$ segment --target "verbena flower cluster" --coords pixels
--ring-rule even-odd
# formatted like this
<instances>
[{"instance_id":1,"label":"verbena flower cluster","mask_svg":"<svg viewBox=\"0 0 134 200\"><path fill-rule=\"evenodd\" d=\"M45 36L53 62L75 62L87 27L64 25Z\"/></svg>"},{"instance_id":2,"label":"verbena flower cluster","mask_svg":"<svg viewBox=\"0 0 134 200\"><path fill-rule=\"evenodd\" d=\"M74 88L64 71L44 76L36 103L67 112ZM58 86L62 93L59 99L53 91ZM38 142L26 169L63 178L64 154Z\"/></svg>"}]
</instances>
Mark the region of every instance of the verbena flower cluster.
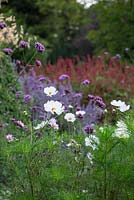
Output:
<instances>
[{"instance_id":1,"label":"verbena flower cluster","mask_svg":"<svg viewBox=\"0 0 134 200\"><path fill-rule=\"evenodd\" d=\"M25 41L20 41L19 45L20 47L25 48L29 47L29 42Z\"/></svg>"},{"instance_id":2,"label":"verbena flower cluster","mask_svg":"<svg viewBox=\"0 0 134 200\"><path fill-rule=\"evenodd\" d=\"M13 52L13 50L9 48L4 48L3 51L6 55L11 55Z\"/></svg>"},{"instance_id":3,"label":"verbena flower cluster","mask_svg":"<svg viewBox=\"0 0 134 200\"><path fill-rule=\"evenodd\" d=\"M45 49L44 45L38 42L35 42L35 47L37 50L37 51L41 53L45 51Z\"/></svg>"}]
</instances>

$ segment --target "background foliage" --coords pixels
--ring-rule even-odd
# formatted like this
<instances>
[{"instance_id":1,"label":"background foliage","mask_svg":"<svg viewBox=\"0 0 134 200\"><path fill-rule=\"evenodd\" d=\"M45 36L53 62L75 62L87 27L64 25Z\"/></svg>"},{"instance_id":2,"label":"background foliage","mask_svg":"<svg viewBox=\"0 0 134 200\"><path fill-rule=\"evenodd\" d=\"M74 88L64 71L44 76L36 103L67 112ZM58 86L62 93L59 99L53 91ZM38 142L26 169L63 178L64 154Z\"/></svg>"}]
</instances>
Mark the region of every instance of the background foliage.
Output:
<instances>
[{"instance_id":1,"label":"background foliage","mask_svg":"<svg viewBox=\"0 0 134 200\"><path fill-rule=\"evenodd\" d=\"M120 53L124 53L125 48L129 48L134 50L134 39L133 41L134 28L133 23L134 25L134 2L130 0L126 1L127 0L116 1L118 0L115 0L111 1L98 1L98 2L95 6L91 8L92 12L96 12L97 16L96 21L98 22L98 26L97 29L95 29L89 32L87 37L93 42L95 49L96 53L103 49L108 51L112 53L113 54Z\"/></svg>"},{"instance_id":2,"label":"background foliage","mask_svg":"<svg viewBox=\"0 0 134 200\"><path fill-rule=\"evenodd\" d=\"M133 25L134 21L134 4L133 0L112 0L106 1L102 0L98 0L96 4L93 5L87 9L82 5L73 0L65 1L67 0L60 0L60 4L57 0L48 1L50 0L40 1L42 0L36 0L33 2L29 0L19 1L11 0L13 1L9 1L7 5L3 7L2 11L8 16L11 14L16 15L17 23L20 24L24 24L24 30L43 39L46 43L49 54L49 59L54 61L60 56L69 57L77 54L81 56L85 55L89 53L92 54L94 49L95 54L101 51L108 51L114 54L119 53L124 55L130 59L130 58L124 50L126 48L134 49L134 42L133 37L134 29Z\"/></svg>"}]
</instances>

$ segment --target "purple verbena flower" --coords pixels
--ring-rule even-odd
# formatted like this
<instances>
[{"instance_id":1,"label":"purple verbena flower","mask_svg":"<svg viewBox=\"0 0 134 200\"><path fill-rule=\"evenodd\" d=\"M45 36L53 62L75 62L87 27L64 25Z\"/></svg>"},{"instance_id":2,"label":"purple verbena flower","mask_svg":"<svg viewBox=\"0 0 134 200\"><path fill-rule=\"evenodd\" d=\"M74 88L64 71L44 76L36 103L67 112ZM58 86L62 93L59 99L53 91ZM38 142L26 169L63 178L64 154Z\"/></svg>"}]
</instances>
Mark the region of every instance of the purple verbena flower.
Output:
<instances>
[{"instance_id":1,"label":"purple verbena flower","mask_svg":"<svg viewBox=\"0 0 134 200\"><path fill-rule=\"evenodd\" d=\"M31 111L39 111L44 112L44 108L43 110L40 106L32 106L31 109Z\"/></svg>"},{"instance_id":2,"label":"purple verbena flower","mask_svg":"<svg viewBox=\"0 0 134 200\"><path fill-rule=\"evenodd\" d=\"M77 93L72 97L77 98L82 97L82 93Z\"/></svg>"},{"instance_id":3,"label":"purple verbena flower","mask_svg":"<svg viewBox=\"0 0 134 200\"><path fill-rule=\"evenodd\" d=\"M116 54L115 57L116 59L120 59L121 57L121 55L120 54Z\"/></svg>"},{"instance_id":4,"label":"purple verbena flower","mask_svg":"<svg viewBox=\"0 0 134 200\"><path fill-rule=\"evenodd\" d=\"M84 80L84 82L83 80L81 84L84 85L88 85L92 82L87 79Z\"/></svg>"},{"instance_id":5,"label":"purple verbena flower","mask_svg":"<svg viewBox=\"0 0 134 200\"><path fill-rule=\"evenodd\" d=\"M7 25L5 22L4 22L0 22L0 29L2 29L8 26Z\"/></svg>"},{"instance_id":6,"label":"purple verbena flower","mask_svg":"<svg viewBox=\"0 0 134 200\"><path fill-rule=\"evenodd\" d=\"M78 105L76 108L76 111L80 111L81 109L80 105L79 107Z\"/></svg>"},{"instance_id":7,"label":"purple verbena flower","mask_svg":"<svg viewBox=\"0 0 134 200\"><path fill-rule=\"evenodd\" d=\"M7 134L6 137L7 141L10 142L14 141L14 136L11 134Z\"/></svg>"},{"instance_id":8,"label":"purple verbena flower","mask_svg":"<svg viewBox=\"0 0 134 200\"><path fill-rule=\"evenodd\" d=\"M26 128L26 126L21 120L17 120L14 118L10 118L10 122L11 121L16 125L22 128Z\"/></svg>"},{"instance_id":9,"label":"purple verbena flower","mask_svg":"<svg viewBox=\"0 0 134 200\"><path fill-rule=\"evenodd\" d=\"M96 100L102 101L102 98L99 96L95 96L95 100L98 101Z\"/></svg>"},{"instance_id":10,"label":"purple verbena flower","mask_svg":"<svg viewBox=\"0 0 134 200\"><path fill-rule=\"evenodd\" d=\"M96 100L96 104L103 109L107 108L106 107L106 105L103 101L99 100Z\"/></svg>"},{"instance_id":11,"label":"purple verbena flower","mask_svg":"<svg viewBox=\"0 0 134 200\"><path fill-rule=\"evenodd\" d=\"M88 134L92 134L93 132L93 125L87 125L84 129L84 131Z\"/></svg>"},{"instance_id":12,"label":"purple verbena flower","mask_svg":"<svg viewBox=\"0 0 134 200\"><path fill-rule=\"evenodd\" d=\"M6 55L11 55L13 52L13 50L9 48L4 48L3 51Z\"/></svg>"},{"instance_id":13,"label":"purple verbena flower","mask_svg":"<svg viewBox=\"0 0 134 200\"><path fill-rule=\"evenodd\" d=\"M31 95L27 94L28 95L24 95L24 103L27 104L31 99L32 98Z\"/></svg>"},{"instance_id":14,"label":"purple verbena flower","mask_svg":"<svg viewBox=\"0 0 134 200\"><path fill-rule=\"evenodd\" d=\"M62 81L63 81L70 78L69 75L65 74L63 74L59 76L59 80Z\"/></svg>"},{"instance_id":15,"label":"purple verbena flower","mask_svg":"<svg viewBox=\"0 0 134 200\"><path fill-rule=\"evenodd\" d=\"M40 60L36 60L36 66L40 67L41 65L41 61Z\"/></svg>"},{"instance_id":16,"label":"purple verbena flower","mask_svg":"<svg viewBox=\"0 0 134 200\"><path fill-rule=\"evenodd\" d=\"M24 41L20 41L19 45L21 48L25 48L29 47L29 42Z\"/></svg>"},{"instance_id":17,"label":"purple verbena flower","mask_svg":"<svg viewBox=\"0 0 134 200\"><path fill-rule=\"evenodd\" d=\"M15 123L15 124L20 127L24 129L27 127L25 125L22 121L18 120L13 122Z\"/></svg>"},{"instance_id":18,"label":"purple verbena flower","mask_svg":"<svg viewBox=\"0 0 134 200\"><path fill-rule=\"evenodd\" d=\"M40 81L44 81L45 79L46 78L42 75L40 75L38 79Z\"/></svg>"},{"instance_id":19,"label":"purple verbena flower","mask_svg":"<svg viewBox=\"0 0 134 200\"><path fill-rule=\"evenodd\" d=\"M17 97L15 98L20 98L21 92L19 91L17 91L15 95Z\"/></svg>"},{"instance_id":20,"label":"purple verbena flower","mask_svg":"<svg viewBox=\"0 0 134 200\"><path fill-rule=\"evenodd\" d=\"M90 100L94 100L95 98L95 96L90 94L89 93L88 97Z\"/></svg>"},{"instance_id":21,"label":"purple verbena flower","mask_svg":"<svg viewBox=\"0 0 134 200\"><path fill-rule=\"evenodd\" d=\"M38 42L35 42L35 47L37 50L37 51L41 53L45 51L45 49L44 45Z\"/></svg>"},{"instance_id":22,"label":"purple verbena flower","mask_svg":"<svg viewBox=\"0 0 134 200\"><path fill-rule=\"evenodd\" d=\"M20 60L16 60L16 65L20 65L21 63L21 61Z\"/></svg>"}]
</instances>

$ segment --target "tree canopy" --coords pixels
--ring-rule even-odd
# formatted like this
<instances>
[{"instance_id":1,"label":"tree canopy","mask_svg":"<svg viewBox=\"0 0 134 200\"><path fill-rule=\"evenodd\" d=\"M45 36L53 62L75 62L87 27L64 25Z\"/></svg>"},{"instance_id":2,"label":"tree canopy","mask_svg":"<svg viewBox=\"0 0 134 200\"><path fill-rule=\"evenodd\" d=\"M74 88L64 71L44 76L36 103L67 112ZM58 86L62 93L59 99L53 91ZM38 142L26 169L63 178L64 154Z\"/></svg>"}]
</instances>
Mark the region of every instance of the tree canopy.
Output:
<instances>
[{"instance_id":1,"label":"tree canopy","mask_svg":"<svg viewBox=\"0 0 134 200\"><path fill-rule=\"evenodd\" d=\"M76 2L76 0L60 0L60 2L55 0L50 0L52 1L46 0L45 1L39 0L32 1L30 0L23 0L15 1L17 0L13 0L8 2L8 5L3 9L6 11L10 9L12 13L16 15L17 20L19 24L24 24L25 22L25 27L28 32L32 34L36 35L44 39L48 42L48 48L53 49L52 55L53 54L57 54L56 57L59 55L67 56L67 54L71 56L75 50L72 44L73 39L78 35L79 35L80 27L86 23L87 18L85 17L86 15L86 11L84 10L84 6L83 6Z\"/></svg>"},{"instance_id":2,"label":"tree canopy","mask_svg":"<svg viewBox=\"0 0 134 200\"><path fill-rule=\"evenodd\" d=\"M23 24L25 31L37 36L43 39L46 43L50 58L55 60L60 56L69 57L76 54L81 55L85 55L88 53L92 53L92 46L95 53L97 53L103 50L111 52L112 54L121 53L127 48L134 49L134 4L133 0L96 0L97 3L88 8L86 8L75 0L60 0L60 2L56 0L33 0L35 1L27 0L13 0L8 2L7 6L3 6L3 12L7 13L7 15L11 14L16 15L17 23L19 24Z\"/></svg>"},{"instance_id":3,"label":"tree canopy","mask_svg":"<svg viewBox=\"0 0 134 200\"><path fill-rule=\"evenodd\" d=\"M91 30L88 34L88 39L92 41L94 45L96 52L100 52L101 49L106 50L114 54L118 53L122 53L126 47L127 48L134 49L134 4L133 0L113 0L109 1L99 0L97 4L96 4L91 8L92 10L93 11L97 13L97 17L96 20L98 23L98 28Z\"/></svg>"}]
</instances>

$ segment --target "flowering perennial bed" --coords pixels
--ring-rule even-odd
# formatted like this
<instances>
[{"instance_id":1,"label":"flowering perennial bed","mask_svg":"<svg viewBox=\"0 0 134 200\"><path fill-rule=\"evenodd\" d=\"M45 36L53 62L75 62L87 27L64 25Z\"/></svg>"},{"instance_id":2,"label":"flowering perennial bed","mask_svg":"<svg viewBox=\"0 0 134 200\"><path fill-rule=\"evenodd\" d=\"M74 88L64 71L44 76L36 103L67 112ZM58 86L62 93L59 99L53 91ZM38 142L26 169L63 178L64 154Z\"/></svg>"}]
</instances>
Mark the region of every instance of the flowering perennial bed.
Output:
<instances>
[{"instance_id":1,"label":"flowering perennial bed","mask_svg":"<svg viewBox=\"0 0 134 200\"><path fill-rule=\"evenodd\" d=\"M131 106L127 103L121 100L112 100L109 106L115 115L114 123L110 124L107 123L107 117L108 111L105 104L100 96L95 95L88 93L86 102L83 98L87 95L81 91L89 91L89 87L92 87L93 81L88 75L88 66L86 71L82 70L87 74L87 76L80 75L80 88L74 89L72 85L73 79L73 72L59 71L53 76L57 78L52 78L53 74L48 78L41 74L37 74L36 70L42 65L39 59L35 59L36 68L31 67L26 74L27 66L23 66L21 61L17 60L13 64L9 59L13 52L11 48L5 48L0 55L1 62L0 69L1 74L0 81L1 106L0 115L0 128L1 132L0 159L1 168L0 179L0 199L7 200L87 200L113 200L117 199L122 200L133 199L134 195L134 153L134 134L133 103ZM43 44L36 42L35 47L36 52L40 54L44 54L45 48ZM29 42L20 40L19 47L23 49L29 48ZM3 29L6 25L2 22L0 28ZM93 72L97 65L91 67ZM18 66L20 70L18 75L18 68ZM77 73L77 67L74 72ZM107 74L110 71L106 70Z\"/></svg>"},{"instance_id":2,"label":"flowering perennial bed","mask_svg":"<svg viewBox=\"0 0 134 200\"><path fill-rule=\"evenodd\" d=\"M44 76L48 76L51 80L58 80L60 76L60 75L65 74L65 75L70 77L71 83L76 89L79 88L79 84L81 83L89 85L89 87L84 89L84 93L88 94L89 93L93 93L94 95L101 96L106 100L110 101L114 98L125 98L125 99L133 96L132 94L134 90L134 83L133 79L134 73L134 66L129 65L127 64L123 64L119 58L115 57L111 57L108 55L103 55L100 57L95 57L91 58L89 55L85 60L82 61L77 57L73 59L67 58L68 59L59 58L56 64L50 64L52 63L45 65L43 63L41 68L36 70L37 74L44 74ZM82 81L87 80L87 83Z\"/></svg>"}]
</instances>

